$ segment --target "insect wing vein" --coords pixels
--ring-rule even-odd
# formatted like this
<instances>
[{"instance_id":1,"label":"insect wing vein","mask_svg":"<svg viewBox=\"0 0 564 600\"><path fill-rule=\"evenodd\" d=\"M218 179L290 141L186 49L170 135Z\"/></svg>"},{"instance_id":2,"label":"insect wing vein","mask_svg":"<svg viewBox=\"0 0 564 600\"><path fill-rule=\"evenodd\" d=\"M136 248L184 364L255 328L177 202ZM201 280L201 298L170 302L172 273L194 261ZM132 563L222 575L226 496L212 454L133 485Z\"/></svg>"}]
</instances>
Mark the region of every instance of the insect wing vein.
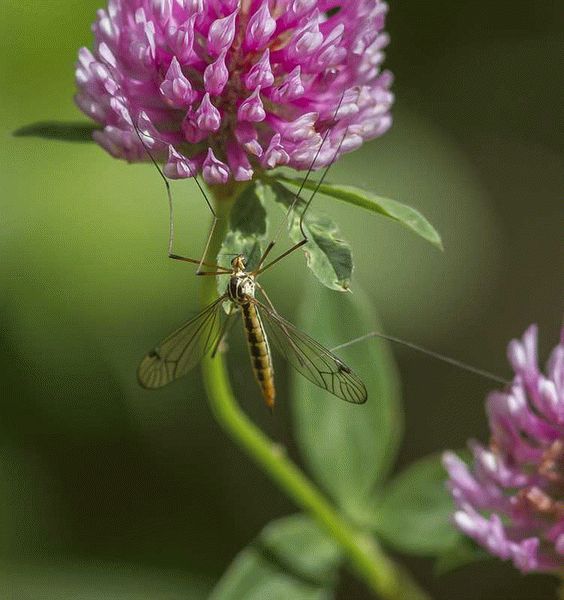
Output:
<instances>
[{"instance_id":1,"label":"insect wing vein","mask_svg":"<svg viewBox=\"0 0 564 600\"><path fill-rule=\"evenodd\" d=\"M367 391L365 386L356 374L334 354L303 332L297 329L273 310L255 299L255 304L260 309L267 332L274 345L291 366L312 382L321 388L348 402L356 404L363 404L367 399Z\"/></svg>"},{"instance_id":2,"label":"insect wing vein","mask_svg":"<svg viewBox=\"0 0 564 600\"><path fill-rule=\"evenodd\" d=\"M152 351L147 354L140 363L138 370L138 378L141 385L149 389L159 388L186 374L198 364L203 356L217 343L217 339L221 332L220 321L223 310L222 305L225 295L203 309L199 314L169 335Z\"/></svg>"}]
</instances>

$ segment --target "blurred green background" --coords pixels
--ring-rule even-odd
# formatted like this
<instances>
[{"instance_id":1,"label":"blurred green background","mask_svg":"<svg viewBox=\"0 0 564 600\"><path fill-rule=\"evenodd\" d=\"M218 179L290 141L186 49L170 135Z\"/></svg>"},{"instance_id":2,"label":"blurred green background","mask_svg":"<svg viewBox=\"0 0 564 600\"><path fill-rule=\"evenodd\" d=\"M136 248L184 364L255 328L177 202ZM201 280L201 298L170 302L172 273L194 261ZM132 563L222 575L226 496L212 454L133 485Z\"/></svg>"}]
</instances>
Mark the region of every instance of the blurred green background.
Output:
<instances>
[{"instance_id":1,"label":"blurred green background","mask_svg":"<svg viewBox=\"0 0 564 600\"><path fill-rule=\"evenodd\" d=\"M167 389L152 394L138 389L134 374L140 357L172 328L196 310L198 285L189 266L166 260L167 214L164 190L152 167L114 161L95 145L12 138L11 131L37 120L80 120L72 101L75 53L80 45L91 45L90 25L100 0L67 0L26 3L3 0L0 9L0 177L0 599L122 598L163 600L201 598L240 549L273 517L291 513L295 508L224 436L210 416L197 372ZM497 1L484 4L433 0L426 2L392 2L389 27L392 38L387 64L397 76L394 130L336 165L332 180L354 183L420 208L444 235L444 255L392 224L321 197L316 203L339 221L356 254L356 280L368 289L388 332L507 376L505 344L532 322L540 323L542 356L556 340L561 319L563 283L561 234L564 181L564 13L560 2ZM424 357L396 350L404 387L406 434L400 465L438 449L462 447L468 437L488 437L482 402L490 384ZM405 560L438 599L552 598L555 581L542 575L524 578L500 563L477 564L435 580L427 560ZM274 420L265 412L249 370L245 347L235 342L229 355L234 383L246 410L270 435L293 448L289 414L283 391ZM209 216L191 181L176 186L178 251L196 255L204 240ZM305 284L312 279L297 255L269 274L266 284L280 311L292 319L298 307L284 289L290 276ZM367 598L361 585L344 575L341 598ZM283 367L278 378L284 390Z\"/></svg>"}]
</instances>

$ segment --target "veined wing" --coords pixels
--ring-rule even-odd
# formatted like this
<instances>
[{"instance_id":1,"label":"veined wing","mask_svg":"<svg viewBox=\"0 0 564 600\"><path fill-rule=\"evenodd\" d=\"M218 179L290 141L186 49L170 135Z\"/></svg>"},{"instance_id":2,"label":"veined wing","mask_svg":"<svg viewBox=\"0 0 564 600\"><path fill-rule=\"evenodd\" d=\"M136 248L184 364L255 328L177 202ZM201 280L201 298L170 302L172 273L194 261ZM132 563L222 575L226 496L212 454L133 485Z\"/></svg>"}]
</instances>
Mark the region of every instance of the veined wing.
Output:
<instances>
[{"instance_id":1,"label":"veined wing","mask_svg":"<svg viewBox=\"0 0 564 600\"><path fill-rule=\"evenodd\" d=\"M349 367L335 355L316 341L284 319L273 310L256 299L255 304L259 307L270 340L287 361L298 371L309 380L321 388L348 402L356 404L364 404L367 399L367 391L365 385Z\"/></svg>"},{"instance_id":2,"label":"veined wing","mask_svg":"<svg viewBox=\"0 0 564 600\"><path fill-rule=\"evenodd\" d=\"M222 334L221 321L222 305L226 296L222 296L205 308L197 315L167 337L154 349L145 356L138 367L138 380L142 387L149 389L153 389L161 387L186 374L197 365L205 354L212 349Z\"/></svg>"}]
</instances>

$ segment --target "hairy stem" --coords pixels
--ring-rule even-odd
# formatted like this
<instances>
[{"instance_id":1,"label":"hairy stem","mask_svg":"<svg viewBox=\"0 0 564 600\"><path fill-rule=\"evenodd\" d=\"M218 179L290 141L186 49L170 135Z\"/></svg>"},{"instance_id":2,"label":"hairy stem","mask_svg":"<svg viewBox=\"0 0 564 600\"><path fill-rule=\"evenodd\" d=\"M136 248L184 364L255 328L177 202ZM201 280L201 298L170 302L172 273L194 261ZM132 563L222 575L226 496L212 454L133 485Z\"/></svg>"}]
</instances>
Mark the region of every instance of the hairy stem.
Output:
<instances>
[{"instance_id":1,"label":"hairy stem","mask_svg":"<svg viewBox=\"0 0 564 600\"><path fill-rule=\"evenodd\" d=\"M212 358L207 356L202 363L203 376L209 403L216 420L234 442L250 456L255 462L296 504L313 518L320 526L339 546L357 575L380 597L386 600L428 600L429 596L417 586L410 576L390 560L372 537L358 530L341 515L315 486L287 456L280 445L269 439L242 411L233 394L224 358L219 354ZM234 200L216 196L216 210L219 220L209 247L208 261L214 262L227 228L229 212ZM207 305L217 297L215 277L205 277L202 283L202 305Z\"/></svg>"}]
</instances>

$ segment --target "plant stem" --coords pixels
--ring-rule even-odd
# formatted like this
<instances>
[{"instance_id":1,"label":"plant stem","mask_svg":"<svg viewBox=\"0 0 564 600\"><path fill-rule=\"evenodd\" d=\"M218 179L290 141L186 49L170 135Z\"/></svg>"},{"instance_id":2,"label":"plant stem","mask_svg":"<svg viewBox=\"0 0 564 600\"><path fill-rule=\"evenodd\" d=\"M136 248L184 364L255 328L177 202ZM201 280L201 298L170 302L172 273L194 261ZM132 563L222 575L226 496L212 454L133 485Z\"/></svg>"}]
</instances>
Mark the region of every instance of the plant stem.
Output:
<instances>
[{"instance_id":1,"label":"plant stem","mask_svg":"<svg viewBox=\"0 0 564 600\"><path fill-rule=\"evenodd\" d=\"M374 539L353 527L330 503L314 485L285 454L284 449L270 439L244 414L233 395L225 362L222 355L218 354L214 358L206 357L202 364L203 377L211 409L217 421L234 442L244 450L296 504L309 514L339 546L355 571L373 591L386 600L428 600L429 596L401 569L388 558ZM227 228L229 212L234 200L216 197L216 210L219 220L209 247L208 262L214 262ZM217 297L215 277L204 277L202 289L202 305L207 305Z\"/></svg>"}]
</instances>

